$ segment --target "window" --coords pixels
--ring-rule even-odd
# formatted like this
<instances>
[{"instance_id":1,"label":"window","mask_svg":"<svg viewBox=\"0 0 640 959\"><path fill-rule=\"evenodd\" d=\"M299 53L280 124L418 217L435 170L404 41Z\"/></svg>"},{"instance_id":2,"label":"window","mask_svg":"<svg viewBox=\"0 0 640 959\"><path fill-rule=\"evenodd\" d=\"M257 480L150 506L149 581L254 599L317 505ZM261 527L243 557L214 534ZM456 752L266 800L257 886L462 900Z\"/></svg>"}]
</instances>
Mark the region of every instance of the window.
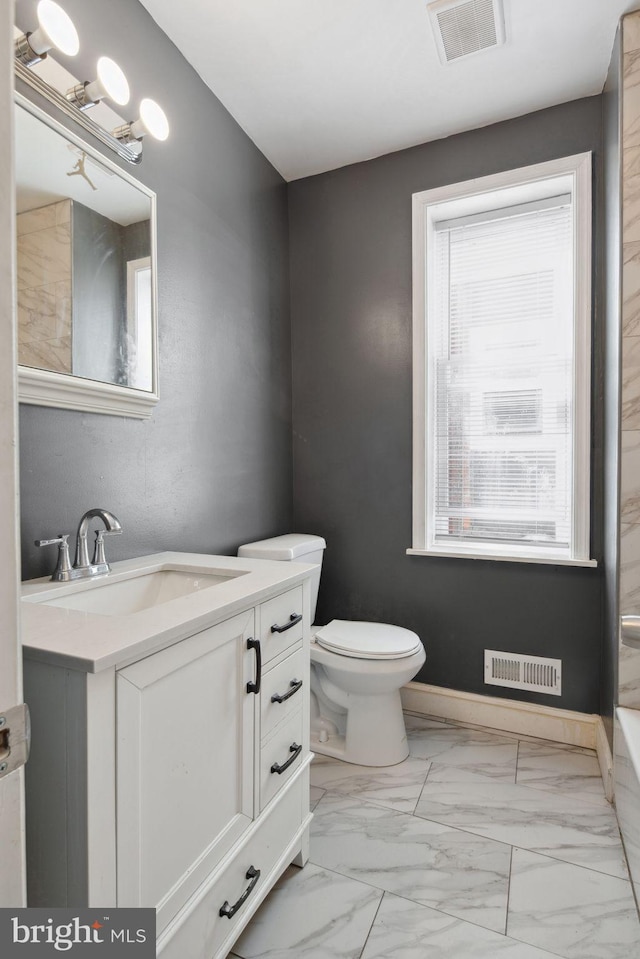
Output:
<instances>
[{"instance_id":1,"label":"window","mask_svg":"<svg viewBox=\"0 0 640 959\"><path fill-rule=\"evenodd\" d=\"M590 471L591 155L585 154L414 195L414 543L410 553L594 565L589 556Z\"/></svg>"},{"instance_id":2,"label":"window","mask_svg":"<svg viewBox=\"0 0 640 959\"><path fill-rule=\"evenodd\" d=\"M151 267L151 257L144 257L127 262L127 377L129 385L133 388L148 391L153 390L153 318Z\"/></svg>"}]
</instances>

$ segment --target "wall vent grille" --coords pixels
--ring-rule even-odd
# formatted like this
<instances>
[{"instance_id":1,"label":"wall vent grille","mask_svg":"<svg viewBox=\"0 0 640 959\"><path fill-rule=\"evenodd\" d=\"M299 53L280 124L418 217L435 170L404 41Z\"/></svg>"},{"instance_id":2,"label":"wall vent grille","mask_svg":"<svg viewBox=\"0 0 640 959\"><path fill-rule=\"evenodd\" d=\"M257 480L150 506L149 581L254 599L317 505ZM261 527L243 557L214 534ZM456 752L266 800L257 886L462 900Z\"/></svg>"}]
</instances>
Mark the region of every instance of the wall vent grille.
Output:
<instances>
[{"instance_id":1,"label":"wall vent grille","mask_svg":"<svg viewBox=\"0 0 640 959\"><path fill-rule=\"evenodd\" d=\"M444 64L501 44L505 43L504 15L501 0L435 0L427 6L440 58Z\"/></svg>"},{"instance_id":2,"label":"wall vent grille","mask_svg":"<svg viewBox=\"0 0 640 959\"><path fill-rule=\"evenodd\" d=\"M502 686L546 693L552 695L561 695L561 660L538 657L491 650L485 650L484 675L485 684Z\"/></svg>"}]
</instances>

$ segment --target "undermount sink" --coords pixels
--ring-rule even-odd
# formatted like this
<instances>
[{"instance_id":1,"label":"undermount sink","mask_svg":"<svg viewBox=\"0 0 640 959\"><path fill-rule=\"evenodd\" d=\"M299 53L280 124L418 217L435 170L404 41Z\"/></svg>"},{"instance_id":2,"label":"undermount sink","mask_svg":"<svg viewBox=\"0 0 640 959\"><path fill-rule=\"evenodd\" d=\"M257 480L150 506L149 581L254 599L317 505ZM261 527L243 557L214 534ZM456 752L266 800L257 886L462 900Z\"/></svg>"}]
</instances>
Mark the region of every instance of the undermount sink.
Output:
<instances>
[{"instance_id":1,"label":"undermount sink","mask_svg":"<svg viewBox=\"0 0 640 959\"><path fill-rule=\"evenodd\" d=\"M221 584L228 583L230 579L243 575L243 571L231 570L204 572L195 572L172 569L165 569L146 573L126 579L111 582L107 579L97 579L90 586L55 598L28 596L27 601L36 602L42 605L72 609L102 615L128 615L166 603Z\"/></svg>"}]
</instances>

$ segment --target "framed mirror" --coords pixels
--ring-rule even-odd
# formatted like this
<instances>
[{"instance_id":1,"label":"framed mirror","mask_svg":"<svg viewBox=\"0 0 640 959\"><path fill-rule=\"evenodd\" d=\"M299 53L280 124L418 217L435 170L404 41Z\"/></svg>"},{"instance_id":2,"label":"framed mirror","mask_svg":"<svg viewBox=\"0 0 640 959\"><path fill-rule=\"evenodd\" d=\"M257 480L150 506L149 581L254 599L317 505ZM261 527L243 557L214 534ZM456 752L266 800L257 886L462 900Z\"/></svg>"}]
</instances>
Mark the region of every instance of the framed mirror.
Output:
<instances>
[{"instance_id":1,"label":"framed mirror","mask_svg":"<svg viewBox=\"0 0 640 959\"><path fill-rule=\"evenodd\" d=\"M16 158L17 310L19 400L26 403L145 418L158 400L155 194L24 97L16 93L15 122Z\"/></svg>"}]
</instances>

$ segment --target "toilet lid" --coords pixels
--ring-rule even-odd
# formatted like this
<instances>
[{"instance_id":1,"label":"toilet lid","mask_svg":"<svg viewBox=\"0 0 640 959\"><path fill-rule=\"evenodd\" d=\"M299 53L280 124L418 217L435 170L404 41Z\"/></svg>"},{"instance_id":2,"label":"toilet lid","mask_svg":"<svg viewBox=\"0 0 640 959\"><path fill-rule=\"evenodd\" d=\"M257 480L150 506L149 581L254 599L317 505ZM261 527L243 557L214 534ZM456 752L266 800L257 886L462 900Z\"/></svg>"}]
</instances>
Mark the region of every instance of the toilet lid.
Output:
<instances>
[{"instance_id":1,"label":"toilet lid","mask_svg":"<svg viewBox=\"0 0 640 959\"><path fill-rule=\"evenodd\" d=\"M387 624L334 620L317 631L315 635L316 642L322 647L337 654L355 658L372 659L396 659L410 656L423 647L417 634L407 629Z\"/></svg>"}]
</instances>

